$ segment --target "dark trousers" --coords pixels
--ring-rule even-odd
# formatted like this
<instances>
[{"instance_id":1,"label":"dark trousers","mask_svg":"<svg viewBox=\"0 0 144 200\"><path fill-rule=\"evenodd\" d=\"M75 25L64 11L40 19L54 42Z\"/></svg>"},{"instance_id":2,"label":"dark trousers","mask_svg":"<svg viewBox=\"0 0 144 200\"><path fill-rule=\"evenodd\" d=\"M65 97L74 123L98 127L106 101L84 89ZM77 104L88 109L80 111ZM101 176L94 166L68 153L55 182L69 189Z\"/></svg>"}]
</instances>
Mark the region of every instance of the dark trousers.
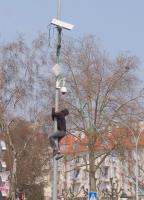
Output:
<instances>
[{"instance_id":1,"label":"dark trousers","mask_svg":"<svg viewBox=\"0 0 144 200\"><path fill-rule=\"evenodd\" d=\"M48 136L50 144L50 145L53 149L57 149L58 151L59 147L59 142L66 134L66 132L65 131L61 131L59 130L49 135Z\"/></svg>"}]
</instances>

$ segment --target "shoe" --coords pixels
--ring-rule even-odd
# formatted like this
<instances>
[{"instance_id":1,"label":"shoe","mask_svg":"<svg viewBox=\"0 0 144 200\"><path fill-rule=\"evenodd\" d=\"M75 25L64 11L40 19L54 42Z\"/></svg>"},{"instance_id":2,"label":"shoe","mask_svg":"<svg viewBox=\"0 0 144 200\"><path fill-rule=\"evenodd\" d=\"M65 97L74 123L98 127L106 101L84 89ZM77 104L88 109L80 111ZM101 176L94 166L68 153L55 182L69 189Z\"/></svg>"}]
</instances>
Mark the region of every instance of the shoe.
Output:
<instances>
[{"instance_id":1,"label":"shoe","mask_svg":"<svg viewBox=\"0 0 144 200\"><path fill-rule=\"evenodd\" d=\"M60 150L57 150L57 154L61 154Z\"/></svg>"},{"instance_id":2,"label":"shoe","mask_svg":"<svg viewBox=\"0 0 144 200\"><path fill-rule=\"evenodd\" d=\"M63 156L62 154L58 154L55 159L58 160L64 157Z\"/></svg>"}]
</instances>

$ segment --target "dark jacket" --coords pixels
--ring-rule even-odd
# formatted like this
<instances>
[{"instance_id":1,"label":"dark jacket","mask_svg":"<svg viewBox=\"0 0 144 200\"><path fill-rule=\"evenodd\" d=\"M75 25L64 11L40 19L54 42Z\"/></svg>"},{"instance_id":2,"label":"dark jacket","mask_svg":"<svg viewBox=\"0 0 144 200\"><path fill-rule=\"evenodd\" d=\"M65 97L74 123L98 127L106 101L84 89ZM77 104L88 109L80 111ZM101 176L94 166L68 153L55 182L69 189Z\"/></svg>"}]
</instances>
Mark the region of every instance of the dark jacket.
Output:
<instances>
[{"instance_id":1,"label":"dark jacket","mask_svg":"<svg viewBox=\"0 0 144 200\"><path fill-rule=\"evenodd\" d=\"M69 113L68 109L61 110L60 112L55 112L55 108L52 108L52 119L53 121L56 117L57 123L57 129L61 131L65 131L66 133L66 124L65 115L66 117Z\"/></svg>"}]
</instances>

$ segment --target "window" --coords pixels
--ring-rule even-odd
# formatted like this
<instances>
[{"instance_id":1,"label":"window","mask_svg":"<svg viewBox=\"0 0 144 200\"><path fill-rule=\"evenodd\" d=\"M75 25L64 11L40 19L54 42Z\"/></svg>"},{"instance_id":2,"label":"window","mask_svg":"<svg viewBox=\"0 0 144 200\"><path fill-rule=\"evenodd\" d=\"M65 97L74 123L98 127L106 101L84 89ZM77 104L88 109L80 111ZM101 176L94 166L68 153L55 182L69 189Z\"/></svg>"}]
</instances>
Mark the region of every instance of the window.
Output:
<instances>
[{"instance_id":1,"label":"window","mask_svg":"<svg viewBox=\"0 0 144 200\"><path fill-rule=\"evenodd\" d=\"M75 169L74 172L74 178L78 178L80 171L80 169Z\"/></svg>"},{"instance_id":2,"label":"window","mask_svg":"<svg viewBox=\"0 0 144 200\"><path fill-rule=\"evenodd\" d=\"M116 177L116 167L114 167L113 170L113 176Z\"/></svg>"},{"instance_id":3,"label":"window","mask_svg":"<svg viewBox=\"0 0 144 200\"><path fill-rule=\"evenodd\" d=\"M103 145L107 145L108 144L108 140L104 138L101 138L101 144Z\"/></svg>"},{"instance_id":4,"label":"window","mask_svg":"<svg viewBox=\"0 0 144 200\"><path fill-rule=\"evenodd\" d=\"M75 160L75 163L79 163L80 161L80 156L77 156Z\"/></svg>"},{"instance_id":5,"label":"window","mask_svg":"<svg viewBox=\"0 0 144 200\"><path fill-rule=\"evenodd\" d=\"M79 145L75 143L75 144L72 145L74 150L78 148L79 146Z\"/></svg>"},{"instance_id":6,"label":"window","mask_svg":"<svg viewBox=\"0 0 144 200\"><path fill-rule=\"evenodd\" d=\"M76 168L78 169L73 169L75 170L71 171L71 178L74 179L75 179L79 178L80 170L81 169Z\"/></svg>"},{"instance_id":7,"label":"window","mask_svg":"<svg viewBox=\"0 0 144 200\"><path fill-rule=\"evenodd\" d=\"M78 194L77 193L79 192L80 188L80 184L76 183L74 185L74 193Z\"/></svg>"},{"instance_id":8,"label":"window","mask_svg":"<svg viewBox=\"0 0 144 200\"><path fill-rule=\"evenodd\" d=\"M83 175L82 174L82 179L85 180L87 179L88 174L86 169L84 169L82 173Z\"/></svg>"},{"instance_id":9,"label":"window","mask_svg":"<svg viewBox=\"0 0 144 200\"><path fill-rule=\"evenodd\" d=\"M108 166L104 166L103 171L103 176L106 178L108 178L109 171L109 167Z\"/></svg>"},{"instance_id":10,"label":"window","mask_svg":"<svg viewBox=\"0 0 144 200\"><path fill-rule=\"evenodd\" d=\"M141 173L142 170L140 166L138 166L138 176L139 176L143 175Z\"/></svg>"}]
</instances>

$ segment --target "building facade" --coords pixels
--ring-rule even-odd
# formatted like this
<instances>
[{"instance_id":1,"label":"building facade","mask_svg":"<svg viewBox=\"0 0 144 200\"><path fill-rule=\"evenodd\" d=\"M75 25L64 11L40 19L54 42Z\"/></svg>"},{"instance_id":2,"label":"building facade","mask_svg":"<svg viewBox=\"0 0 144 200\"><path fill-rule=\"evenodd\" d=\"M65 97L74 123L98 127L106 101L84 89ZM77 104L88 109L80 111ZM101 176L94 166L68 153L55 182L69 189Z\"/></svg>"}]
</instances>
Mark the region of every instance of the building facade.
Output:
<instances>
[{"instance_id":1,"label":"building facade","mask_svg":"<svg viewBox=\"0 0 144 200\"><path fill-rule=\"evenodd\" d=\"M124 140L128 142L124 146L120 148L110 152L105 158L101 164L96 170L95 176L96 184L96 191L100 200L119 200L123 193L127 194L128 199L135 200L136 198L136 184L138 181L138 192L139 200L144 200L144 142L143 137L141 138L139 145L137 150L135 144L132 140L130 144L126 139ZM73 199L87 199L89 188L89 152L87 148L87 145L83 145L76 139L71 136L67 136L61 144L61 149L64 153L64 157L58 161L58 199L66 199L64 200ZM52 192L51 193L52 181L52 172L47 177L47 181L45 189L45 199L50 200ZM98 164L103 158L105 154L103 153L102 149L98 149L95 152L95 166L98 166Z\"/></svg>"}]
</instances>

